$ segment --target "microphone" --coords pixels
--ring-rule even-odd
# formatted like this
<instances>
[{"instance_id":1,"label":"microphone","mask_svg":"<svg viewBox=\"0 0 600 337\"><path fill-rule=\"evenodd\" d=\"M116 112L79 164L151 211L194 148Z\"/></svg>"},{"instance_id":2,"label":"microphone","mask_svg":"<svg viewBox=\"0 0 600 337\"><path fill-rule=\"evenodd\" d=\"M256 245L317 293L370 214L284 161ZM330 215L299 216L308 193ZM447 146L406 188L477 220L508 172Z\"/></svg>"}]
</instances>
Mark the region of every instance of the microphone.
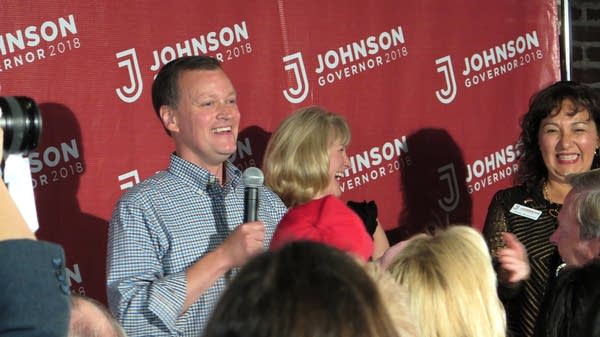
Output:
<instances>
[{"instance_id":1,"label":"microphone","mask_svg":"<svg viewBox=\"0 0 600 337\"><path fill-rule=\"evenodd\" d=\"M245 205L244 223L248 222L257 221L258 201L258 188L263 184L264 180L264 176L262 172L259 168L255 167L248 167L243 173L242 178L245 185L245 194L244 207Z\"/></svg>"}]
</instances>

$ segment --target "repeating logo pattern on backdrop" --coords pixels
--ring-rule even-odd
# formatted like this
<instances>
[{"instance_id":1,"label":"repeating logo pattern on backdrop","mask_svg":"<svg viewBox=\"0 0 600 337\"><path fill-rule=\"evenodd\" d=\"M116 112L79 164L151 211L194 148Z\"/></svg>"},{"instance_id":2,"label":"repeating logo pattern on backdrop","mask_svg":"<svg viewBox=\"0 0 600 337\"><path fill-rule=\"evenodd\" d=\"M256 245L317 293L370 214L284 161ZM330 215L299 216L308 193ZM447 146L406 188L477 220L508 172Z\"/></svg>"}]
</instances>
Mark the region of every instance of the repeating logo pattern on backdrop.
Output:
<instances>
[{"instance_id":1,"label":"repeating logo pattern on backdrop","mask_svg":"<svg viewBox=\"0 0 600 337\"><path fill-rule=\"evenodd\" d=\"M313 70L317 77L317 85L321 87L327 86L353 77L390 63L402 60L408 56L408 48L406 44L402 27L398 26L387 31L383 31L378 34L347 43L335 49L331 49L316 55L317 67ZM295 86L283 90L284 97L291 103L297 104L303 102L307 97L310 87L302 52L297 52L283 57L284 69L287 73L291 71L295 80L291 81Z\"/></svg>"},{"instance_id":2,"label":"repeating logo pattern on backdrop","mask_svg":"<svg viewBox=\"0 0 600 337\"><path fill-rule=\"evenodd\" d=\"M250 38L249 30L245 20L230 26L225 26L221 27L217 30L191 37L181 42L176 42L172 45L167 45L153 51L152 54L152 64L149 69L154 75L165 64L179 57L186 56L209 55L218 59L222 62L231 61L248 55L253 52L253 47ZM125 103L134 103L141 96L144 86L142 80L142 73L140 69L137 53L135 48L131 48L115 53L118 63L118 68L125 68L128 72L130 83L115 89L118 97Z\"/></svg>"},{"instance_id":3,"label":"repeating logo pattern on backdrop","mask_svg":"<svg viewBox=\"0 0 600 337\"><path fill-rule=\"evenodd\" d=\"M535 30L520 35L515 38L471 55L464 57L464 65L463 69L460 73L462 76L462 81L464 88L471 88L493 80L504 75L521 69L532 63L541 61L544 57L537 31ZM444 75L444 87L435 91L436 98L443 104L449 104L453 102L456 96L458 89L451 55L438 58L435 62L437 66L436 71Z\"/></svg>"},{"instance_id":4,"label":"repeating logo pattern on backdrop","mask_svg":"<svg viewBox=\"0 0 600 337\"><path fill-rule=\"evenodd\" d=\"M32 176L32 184L34 189L40 187L68 179L77 179L83 173L85 168L83 160L80 156L78 141L74 138L70 140L53 146L49 146L39 151L33 151L28 154Z\"/></svg>"},{"instance_id":5,"label":"repeating logo pattern on backdrop","mask_svg":"<svg viewBox=\"0 0 600 337\"><path fill-rule=\"evenodd\" d=\"M77 26L74 13L67 16L44 21L37 25L31 25L13 32L6 32L0 35L0 54L2 58L0 65L0 72L13 70L17 68L29 65L48 58L58 57L80 48L82 43L78 35Z\"/></svg>"},{"instance_id":6,"label":"repeating logo pattern on backdrop","mask_svg":"<svg viewBox=\"0 0 600 337\"><path fill-rule=\"evenodd\" d=\"M129 49L116 53L116 57L119 61L118 64L119 68L126 67L128 72L130 81L129 86L124 86L116 89L117 96L125 103L133 103L140 97L143 91L143 84L141 72L135 48Z\"/></svg>"},{"instance_id":7,"label":"repeating logo pattern on backdrop","mask_svg":"<svg viewBox=\"0 0 600 337\"><path fill-rule=\"evenodd\" d=\"M518 171L518 159L521 153L520 148L520 144L508 144L508 145L467 165L467 172L466 181L469 194L479 191L510 177Z\"/></svg>"},{"instance_id":8,"label":"repeating logo pattern on backdrop","mask_svg":"<svg viewBox=\"0 0 600 337\"><path fill-rule=\"evenodd\" d=\"M350 164L350 168L346 170L340 185L342 191L351 190L370 183L378 179L396 174L404 167L411 165L412 161L409 153L409 147L406 135L390 140L378 146L374 146L369 149L355 154L349 157Z\"/></svg>"}]
</instances>

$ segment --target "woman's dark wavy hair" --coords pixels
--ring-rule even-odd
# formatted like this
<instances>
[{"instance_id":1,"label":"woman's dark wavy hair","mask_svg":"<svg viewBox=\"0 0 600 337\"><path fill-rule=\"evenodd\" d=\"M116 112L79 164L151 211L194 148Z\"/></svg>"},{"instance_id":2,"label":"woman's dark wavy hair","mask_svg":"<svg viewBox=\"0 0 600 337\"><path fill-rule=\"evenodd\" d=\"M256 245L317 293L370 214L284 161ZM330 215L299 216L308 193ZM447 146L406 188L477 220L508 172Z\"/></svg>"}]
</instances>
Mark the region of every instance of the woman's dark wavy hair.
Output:
<instances>
[{"instance_id":1,"label":"woman's dark wavy hair","mask_svg":"<svg viewBox=\"0 0 600 337\"><path fill-rule=\"evenodd\" d=\"M547 169L544 163L539 146L538 137L541 121L548 116L558 113L564 99L570 99L573 103L577 112L581 111L585 109L590 112L590 117L594 120L597 130L600 126L600 99L597 90L577 82L569 81L559 81L540 91L533 96L530 100L528 112L522 117L521 124L521 133L520 137L521 147L521 155L519 161L519 170L516 176L516 183L525 185L526 189L530 192L547 177ZM592 168L600 167L600 161L597 155L595 156L592 164Z\"/></svg>"}]
</instances>

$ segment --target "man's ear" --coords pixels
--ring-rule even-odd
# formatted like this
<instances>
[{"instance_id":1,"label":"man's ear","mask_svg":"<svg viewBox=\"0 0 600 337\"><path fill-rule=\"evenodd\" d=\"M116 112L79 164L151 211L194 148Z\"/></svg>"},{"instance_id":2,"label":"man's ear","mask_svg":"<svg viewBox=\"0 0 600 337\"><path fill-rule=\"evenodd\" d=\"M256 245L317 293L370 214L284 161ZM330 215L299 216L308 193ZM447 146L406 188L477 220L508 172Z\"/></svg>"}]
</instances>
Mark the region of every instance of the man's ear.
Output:
<instances>
[{"instance_id":1,"label":"man's ear","mask_svg":"<svg viewBox=\"0 0 600 337\"><path fill-rule=\"evenodd\" d=\"M177 117L173 108L167 105L162 105L159 111L163 125L169 132L178 132L179 130L178 124L177 121Z\"/></svg>"}]
</instances>

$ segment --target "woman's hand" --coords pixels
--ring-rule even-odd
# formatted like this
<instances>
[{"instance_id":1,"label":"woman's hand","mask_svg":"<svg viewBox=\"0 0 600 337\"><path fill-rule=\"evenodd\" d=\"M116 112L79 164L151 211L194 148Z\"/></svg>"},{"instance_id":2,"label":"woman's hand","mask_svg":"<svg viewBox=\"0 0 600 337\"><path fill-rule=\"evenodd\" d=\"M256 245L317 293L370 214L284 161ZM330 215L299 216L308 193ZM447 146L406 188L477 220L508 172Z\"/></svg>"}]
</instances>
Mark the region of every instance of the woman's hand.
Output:
<instances>
[{"instance_id":1,"label":"woman's hand","mask_svg":"<svg viewBox=\"0 0 600 337\"><path fill-rule=\"evenodd\" d=\"M502 234L505 244L505 248L498 249L497 254L501 269L499 273L500 281L505 284L514 284L528 279L530 274L530 267L527 253L525 248L515 235L506 232Z\"/></svg>"}]
</instances>

